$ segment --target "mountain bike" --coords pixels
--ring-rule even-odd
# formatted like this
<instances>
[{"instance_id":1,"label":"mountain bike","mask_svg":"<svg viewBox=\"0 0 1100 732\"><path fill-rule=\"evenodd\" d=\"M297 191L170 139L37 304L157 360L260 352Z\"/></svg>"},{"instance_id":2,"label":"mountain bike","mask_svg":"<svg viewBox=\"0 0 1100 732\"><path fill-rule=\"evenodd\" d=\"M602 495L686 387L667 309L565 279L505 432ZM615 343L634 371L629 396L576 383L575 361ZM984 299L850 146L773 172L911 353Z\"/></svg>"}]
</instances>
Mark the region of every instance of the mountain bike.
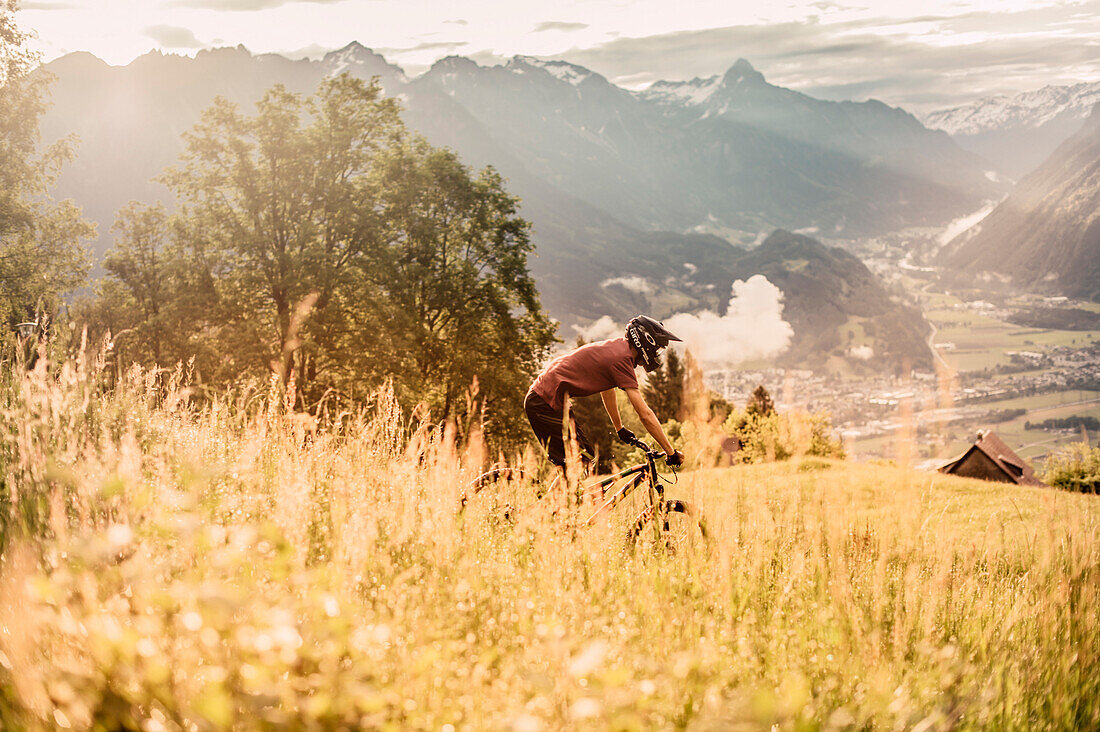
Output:
<instances>
[{"instance_id":1,"label":"mountain bike","mask_svg":"<svg viewBox=\"0 0 1100 732\"><path fill-rule=\"evenodd\" d=\"M645 442L636 439L628 443L642 450L645 461L606 477L583 484L579 493L595 499L599 506L582 524L591 527L601 516L614 510L639 488L642 505L640 512L627 526L626 539L628 548L654 547L675 550L695 546L706 547L709 541L705 520L698 507L684 500L665 498L665 485L676 485L676 471L672 471L673 480L657 471L657 460L664 458L664 453L650 448ZM464 511L470 500L493 485L512 484L530 482L537 488L533 504L545 498L556 490L563 479L560 472L547 486L516 468L501 467L486 471L470 482L460 499L459 512ZM515 520L532 506L521 508L505 503L501 515L508 520Z\"/></svg>"}]
</instances>

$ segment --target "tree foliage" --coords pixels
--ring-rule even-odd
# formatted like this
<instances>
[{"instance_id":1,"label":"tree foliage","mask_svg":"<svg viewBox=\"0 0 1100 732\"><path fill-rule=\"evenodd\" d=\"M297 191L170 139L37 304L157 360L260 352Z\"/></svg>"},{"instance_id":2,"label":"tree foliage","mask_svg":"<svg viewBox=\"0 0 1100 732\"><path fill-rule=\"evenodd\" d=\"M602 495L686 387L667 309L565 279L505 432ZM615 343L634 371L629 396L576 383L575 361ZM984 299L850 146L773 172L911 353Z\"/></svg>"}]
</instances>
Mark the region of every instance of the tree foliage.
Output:
<instances>
[{"instance_id":1,"label":"tree foliage","mask_svg":"<svg viewBox=\"0 0 1100 732\"><path fill-rule=\"evenodd\" d=\"M1077 442L1069 445L1051 455L1045 462L1042 478L1048 485L1066 490L1088 493L1100 494L1100 448L1092 447L1086 442Z\"/></svg>"},{"instance_id":2,"label":"tree foliage","mask_svg":"<svg viewBox=\"0 0 1100 732\"><path fill-rule=\"evenodd\" d=\"M842 459L846 457L842 441L835 431L826 413L797 411L781 414L776 410L766 389L761 385L755 389L744 410L732 409L722 426L726 434L737 439L739 448L735 455L736 460L744 463L767 462L787 459L796 455Z\"/></svg>"},{"instance_id":3,"label":"tree foliage","mask_svg":"<svg viewBox=\"0 0 1100 732\"><path fill-rule=\"evenodd\" d=\"M0 319L9 327L20 321L56 316L63 296L85 283L90 261L83 242L95 235L93 225L81 218L80 210L70 202L55 202L47 195L61 166L71 155L70 141L61 141L40 150L38 122L47 105L47 74L33 72L39 58L25 47L29 36L15 25L16 1L0 0Z\"/></svg>"},{"instance_id":4,"label":"tree foliage","mask_svg":"<svg viewBox=\"0 0 1100 732\"><path fill-rule=\"evenodd\" d=\"M201 350L202 340L192 336L191 327L202 320L197 313L204 303L201 270L189 267L192 263L165 208L160 204L149 206L131 201L118 212L112 231L115 237L114 245L105 258L103 265L108 275L98 283L96 310L91 315L92 319L109 320L113 329L115 352L121 362L137 361L153 364L167 364L188 360Z\"/></svg>"},{"instance_id":5,"label":"tree foliage","mask_svg":"<svg viewBox=\"0 0 1100 732\"><path fill-rule=\"evenodd\" d=\"M746 406L746 412L751 415L768 416L776 412L773 400L770 394L763 385L758 385L753 392Z\"/></svg>"},{"instance_id":6,"label":"tree foliage","mask_svg":"<svg viewBox=\"0 0 1100 732\"><path fill-rule=\"evenodd\" d=\"M194 356L197 373L216 384L272 373L295 385L303 407L316 406L328 398L361 399L388 379L407 408L424 401L437 419L486 415L491 434L516 433L522 426L522 395L554 336L527 268L529 224L517 215L518 203L492 168L474 174L450 150L436 149L404 129L395 100L383 98L379 86L345 75L328 79L307 99L275 86L259 101L254 117L219 98L186 136L182 162L161 177L179 199L175 215L134 204L121 211L115 227L116 243L106 262L110 280L100 288L97 317L115 332L130 331L130 355L148 363Z\"/></svg>"}]
</instances>

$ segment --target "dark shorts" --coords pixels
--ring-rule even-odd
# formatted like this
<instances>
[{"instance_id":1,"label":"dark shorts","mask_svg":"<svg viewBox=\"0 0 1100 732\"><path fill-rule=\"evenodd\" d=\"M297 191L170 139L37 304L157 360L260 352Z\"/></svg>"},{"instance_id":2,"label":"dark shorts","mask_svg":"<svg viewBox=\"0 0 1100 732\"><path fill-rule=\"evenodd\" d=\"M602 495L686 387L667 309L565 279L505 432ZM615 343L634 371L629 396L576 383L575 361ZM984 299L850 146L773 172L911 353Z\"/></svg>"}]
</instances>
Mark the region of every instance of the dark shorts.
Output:
<instances>
[{"instance_id":1,"label":"dark shorts","mask_svg":"<svg viewBox=\"0 0 1100 732\"><path fill-rule=\"evenodd\" d=\"M563 410L554 410L541 396L529 391L523 404L525 412L540 444L546 449L550 462L559 466L564 466L566 453L563 437ZM574 435L583 459L591 460L594 453L593 446L584 434L575 420L571 420Z\"/></svg>"}]
</instances>

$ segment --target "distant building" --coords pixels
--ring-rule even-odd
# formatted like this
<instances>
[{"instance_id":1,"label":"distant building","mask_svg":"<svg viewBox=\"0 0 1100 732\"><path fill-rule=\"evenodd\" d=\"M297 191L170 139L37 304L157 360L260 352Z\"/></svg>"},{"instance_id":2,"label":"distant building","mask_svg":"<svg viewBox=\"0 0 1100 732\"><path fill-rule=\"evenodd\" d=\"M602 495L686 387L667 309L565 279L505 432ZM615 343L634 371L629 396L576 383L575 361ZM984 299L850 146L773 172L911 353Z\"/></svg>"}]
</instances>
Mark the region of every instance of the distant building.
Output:
<instances>
[{"instance_id":1,"label":"distant building","mask_svg":"<svg viewBox=\"0 0 1100 732\"><path fill-rule=\"evenodd\" d=\"M1014 483L1022 485L1045 486L1035 475L1030 465L1016 454L999 438L987 429L978 433L975 443L959 457L939 468L940 473L1000 482Z\"/></svg>"}]
</instances>

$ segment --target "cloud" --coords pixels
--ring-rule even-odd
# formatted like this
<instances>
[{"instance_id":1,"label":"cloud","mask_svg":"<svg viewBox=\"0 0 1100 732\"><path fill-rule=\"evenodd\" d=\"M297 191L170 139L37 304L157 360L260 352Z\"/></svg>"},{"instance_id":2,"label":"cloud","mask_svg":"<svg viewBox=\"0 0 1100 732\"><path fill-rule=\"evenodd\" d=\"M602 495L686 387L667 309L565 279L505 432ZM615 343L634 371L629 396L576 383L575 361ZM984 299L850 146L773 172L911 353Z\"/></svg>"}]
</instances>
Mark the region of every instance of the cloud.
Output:
<instances>
[{"instance_id":1,"label":"cloud","mask_svg":"<svg viewBox=\"0 0 1100 732\"><path fill-rule=\"evenodd\" d=\"M574 48L555 57L586 66L615 82L639 87L660 79L683 80L722 73L740 57L748 58L772 83L825 99L876 99L914 111L928 111L970 101L978 97L1100 78L1100 56L1095 39L1100 36L1100 0L1086 0L1082 3L997 12L989 11L950 15L926 15L903 20L881 17L827 23L828 12L804 22L732 26L638 37L622 37L588 48Z\"/></svg>"},{"instance_id":2,"label":"cloud","mask_svg":"<svg viewBox=\"0 0 1100 732\"><path fill-rule=\"evenodd\" d=\"M624 328L609 316L603 316L586 327L575 325L572 326L577 335L588 342L599 341L618 336L623 334Z\"/></svg>"},{"instance_id":3,"label":"cloud","mask_svg":"<svg viewBox=\"0 0 1100 732\"><path fill-rule=\"evenodd\" d=\"M450 42L440 41L438 42L424 42L411 47L384 47L373 49L375 52L383 55L388 54L396 54L409 53L430 50L437 50L454 51L470 43L463 41Z\"/></svg>"},{"instance_id":4,"label":"cloud","mask_svg":"<svg viewBox=\"0 0 1100 732\"><path fill-rule=\"evenodd\" d=\"M302 4L306 3L319 4L336 4L345 0L173 0L171 6L184 8L238 11L252 11L265 10L279 7L289 4Z\"/></svg>"},{"instance_id":5,"label":"cloud","mask_svg":"<svg viewBox=\"0 0 1100 732\"><path fill-rule=\"evenodd\" d=\"M29 10L45 11L58 10L68 10L78 8L77 4L70 2L52 2L48 0L25 0L19 4L19 9L24 11Z\"/></svg>"},{"instance_id":6,"label":"cloud","mask_svg":"<svg viewBox=\"0 0 1100 732\"><path fill-rule=\"evenodd\" d=\"M848 355L857 359L867 361L874 357L874 351L872 347L867 345L862 345L858 346L855 346L848 350Z\"/></svg>"},{"instance_id":7,"label":"cloud","mask_svg":"<svg viewBox=\"0 0 1100 732\"><path fill-rule=\"evenodd\" d=\"M644 278L637 276L623 276L606 279L600 285L605 288L613 286L618 286L632 292L643 294L650 294L653 290L651 284Z\"/></svg>"},{"instance_id":8,"label":"cloud","mask_svg":"<svg viewBox=\"0 0 1100 732\"><path fill-rule=\"evenodd\" d=\"M153 39L160 47L168 49L189 49L206 48L207 45L198 40L191 30L183 27L164 25L156 25L145 28L144 33Z\"/></svg>"},{"instance_id":9,"label":"cloud","mask_svg":"<svg viewBox=\"0 0 1100 732\"><path fill-rule=\"evenodd\" d=\"M286 57L293 60L306 59L317 59L321 58L326 54L337 49L319 44L311 44L304 47L284 51L280 52ZM223 43L221 40L215 43Z\"/></svg>"},{"instance_id":10,"label":"cloud","mask_svg":"<svg viewBox=\"0 0 1100 732\"><path fill-rule=\"evenodd\" d=\"M467 26L469 22L464 19L455 19L443 21L444 24L450 24L462 26Z\"/></svg>"},{"instance_id":11,"label":"cloud","mask_svg":"<svg viewBox=\"0 0 1100 732\"><path fill-rule=\"evenodd\" d=\"M542 32L551 31L571 32L590 28L589 24L577 22L547 21L538 23L532 31L536 33Z\"/></svg>"},{"instance_id":12,"label":"cloud","mask_svg":"<svg viewBox=\"0 0 1100 732\"><path fill-rule=\"evenodd\" d=\"M731 295L726 314L721 316L711 311L704 311L694 314L678 314L664 320L665 325L683 340L684 344L702 364L712 366L731 366L750 360L775 357L786 350L793 336L793 327L782 318L782 292L764 276L757 274L745 281L739 280L733 283Z\"/></svg>"}]
</instances>

